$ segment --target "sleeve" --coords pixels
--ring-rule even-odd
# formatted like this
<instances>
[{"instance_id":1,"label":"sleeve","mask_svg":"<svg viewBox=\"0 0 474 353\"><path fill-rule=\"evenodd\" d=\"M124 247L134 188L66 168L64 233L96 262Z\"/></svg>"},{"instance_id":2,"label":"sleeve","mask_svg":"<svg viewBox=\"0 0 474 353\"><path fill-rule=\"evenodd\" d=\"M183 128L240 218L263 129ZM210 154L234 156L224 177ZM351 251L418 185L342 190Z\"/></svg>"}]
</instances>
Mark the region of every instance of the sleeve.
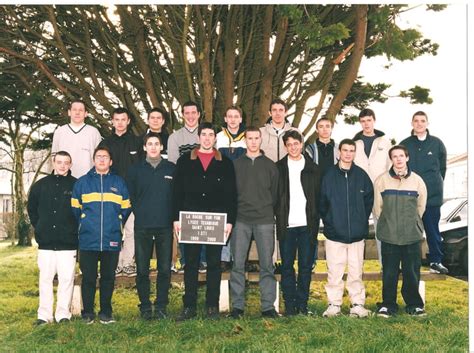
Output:
<instances>
[{"instance_id":1,"label":"sleeve","mask_svg":"<svg viewBox=\"0 0 474 353\"><path fill-rule=\"evenodd\" d=\"M447 152L444 144L440 139L439 163L440 167L440 173L444 181L444 179L446 174L447 154Z\"/></svg>"},{"instance_id":2,"label":"sleeve","mask_svg":"<svg viewBox=\"0 0 474 353\"><path fill-rule=\"evenodd\" d=\"M321 220L325 218L329 209L329 199L327 191L328 191L327 180L327 174L322 178L320 196L319 205L319 209Z\"/></svg>"},{"instance_id":3,"label":"sleeve","mask_svg":"<svg viewBox=\"0 0 474 353\"><path fill-rule=\"evenodd\" d=\"M315 202L315 206L318 207L319 207L320 200L321 194L321 169L317 166L316 165L315 174L315 179L316 179L314 184L315 188L314 192ZM317 209L318 211L320 210L318 209Z\"/></svg>"},{"instance_id":4,"label":"sleeve","mask_svg":"<svg viewBox=\"0 0 474 353\"><path fill-rule=\"evenodd\" d=\"M168 160L173 163L177 163L177 161L179 157L179 147L176 140L176 136L174 132L173 134L171 134L168 140Z\"/></svg>"},{"instance_id":5,"label":"sleeve","mask_svg":"<svg viewBox=\"0 0 474 353\"><path fill-rule=\"evenodd\" d=\"M136 181L135 174L136 176L135 168L132 164L128 169L125 181L126 181L126 183L129 194L130 201L132 209L133 209L136 201Z\"/></svg>"},{"instance_id":6,"label":"sleeve","mask_svg":"<svg viewBox=\"0 0 474 353\"><path fill-rule=\"evenodd\" d=\"M364 195L364 204L367 217L367 221L368 220L372 211L374 203L374 190L372 182L369 176L365 174L365 178L366 188L367 192Z\"/></svg>"},{"instance_id":7,"label":"sleeve","mask_svg":"<svg viewBox=\"0 0 474 353\"><path fill-rule=\"evenodd\" d=\"M271 191L273 202L273 208L275 209L278 199L278 192L279 176L279 172L275 164L273 164L273 170L271 180Z\"/></svg>"},{"instance_id":8,"label":"sleeve","mask_svg":"<svg viewBox=\"0 0 474 353\"><path fill-rule=\"evenodd\" d=\"M94 149L101 143L102 139L102 137L97 129L95 129L94 142Z\"/></svg>"},{"instance_id":9,"label":"sleeve","mask_svg":"<svg viewBox=\"0 0 474 353\"><path fill-rule=\"evenodd\" d=\"M81 187L82 183L79 179L74 185L71 200L71 205L73 214L77 221L78 222L80 222L81 215L82 209L82 196Z\"/></svg>"},{"instance_id":10,"label":"sleeve","mask_svg":"<svg viewBox=\"0 0 474 353\"><path fill-rule=\"evenodd\" d=\"M305 152L309 158L313 161L315 160L314 158L315 148L312 146L315 144L308 144L305 149Z\"/></svg>"},{"instance_id":11,"label":"sleeve","mask_svg":"<svg viewBox=\"0 0 474 353\"><path fill-rule=\"evenodd\" d=\"M58 153L59 147L59 137L58 130L57 128L54 132L53 136L52 147L51 151L53 156L57 151Z\"/></svg>"},{"instance_id":12,"label":"sleeve","mask_svg":"<svg viewBox=\"0 0 474 353\"><path fill-rule=\"evenodd\" d=\"M382 176L379 176L376 180L374 184L374 203L373 210L374 216L378 219L380 216L382 211L383 205L383 199L381 194L383 190L383 187Z\"/></svg>"},{"instance_id":13,"label":"sleeve","mask_svg":"<svg viewBox=\"0 0 474 353\"><path fill-rule=\"evenodd\" d=\"M417 208L419 216L422 217L424 213L426 208L427 198L427 189L425 184L422 178L420 177L417 179L419 180L418 191L419 194L417 202Z\"/></svg>"},{"instance_id":14,"label":"sleeve","mask_svg":"<svg viewBox=\"0 0 474 353\"><path fill-rule=\"evenodd\" d=\"M125 181L122 177L122 194L121 209L122 223L124 226L131 212L131 205L129 192Z\"/></svg>"},{"instance_id":15,"label":"sleeve","mask_svg":"<svg viewBox=\"0 0 474 353\"><path fill-rule=\"evenodd\" d=\"M228 167L229 173L228 178L229 182L226 189L227 191L226 199L228 200L227 223L234 225L236 220L237 206L237 200L236 179L234 165L231 160L227 160Z\"/></svg>"},{"instance_id":16,"label":"sleeve","mask_svg":"<svg viewBox=\"0 0 474 353\"><path fill-rule=\"evenodd\" d=\"M39 219L38 209L39 203L39 193L40 185L36 182L32 187L30 193L28 197L27 210L30 221L35 229Z\"/></svg>"},{"instance_id":17,"label":"sleeve","mask_svg":"<svg viewBox=\"0 0 474 353\"><path fill-rule=\"evenodd\" d=\"M183 183L184 179L183 168L182 163L183 165L183 160L181 159L177 161L177 162L174 174L173 181L172 193L173 197L173 211L172 213L173 221L179 221L179 213L182 208L183 201L184 195Z\"/></svg>"}]
</instances>

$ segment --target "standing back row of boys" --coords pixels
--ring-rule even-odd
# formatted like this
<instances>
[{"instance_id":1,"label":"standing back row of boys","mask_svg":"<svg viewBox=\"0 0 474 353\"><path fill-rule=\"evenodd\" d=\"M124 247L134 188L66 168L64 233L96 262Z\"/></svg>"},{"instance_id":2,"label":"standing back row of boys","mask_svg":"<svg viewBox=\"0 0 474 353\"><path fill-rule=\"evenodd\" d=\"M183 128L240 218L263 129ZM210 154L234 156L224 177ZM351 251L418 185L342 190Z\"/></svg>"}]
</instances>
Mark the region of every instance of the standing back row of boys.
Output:
<instances>
[{"instance_id":1,"label":"standing back row of boys","mask_svg":"<svg viewBox=\"0 0 474 353\"><path fill-rule=\"evenodd\" d=\"M39 247L38 262L40 270L40 301L37 325L53 321L52 279L58 273L58 300L55 316L57 322L69 320L78 235L82 276L83 320L91 324L95 320L94 303L98 265L100 260L100 323L113 323L111 300L122 240L134 239L134 253L137 266L137 287L142 319L166 318L171 274L172 230L180 232L179 211L222 212L227 214L226 232L233 262L230 282L232 301L231 318L243 316L245 304L245 261L252 236L256 242L260 266L261 311L263 317L279 317L274 305L276 294L276 280L274 275L275 225L282 259L282 286L286 315L311 314L307 307L312 268L316 259L319 221L323 219L328 273L327 293L329 305L323 316L340 315L344 288L343 273L348 264L347 287L352 305L350 311L351 316L365 317L371 312L365 308L365 292L362 276L364 241L368 233L368 218L373 210L383 269L383 301L378 307L378 315L389 316L397 312L396 293L400 262L403 275L402 293L408 314L421 315L425 312L418 291L421 261L420 244L424 227L427 233L432 272L447 273L441 263L440 238L438 225L447 153L441 141L427 132L427 114L418 111L412 118L413 135L392 148L382 132L374 129L375 115L370 109L362 110L359 116L363 130L352 139L344 139L338 146L331 138L333 123L324 117L317 122L318 139L304 150L303 136L286 121L287 104L277 98L270 105L270 119L264 127L243 129L241 111L236 107L227 108L223 131L217 134L210 122L199 125L199 107L191 101L183 105L185 126L168 137L163 126L166 120L166 111L154 108L148 115L150 130L140 139L129 132L130 115L126 109L119 108L111 115L115 132L99 144L100 136L96 129L84 123L86 112L83 102L73 101L68 112L72 122L56 130L53 142L53 173L35 184L30 193L28 210ZM202 244L185 244L183 250L186 266L184 270L185 292L180 320L192 319L196 314L199 263ZM210 318L218 318L222 245L206 245L207 269L206 312ZM150 300L149 264L154 246L157 254L157 295L153 307ZM298 279L293 269L298 250ZM161 120L158 128L152 129L152 120ZM91 169L83 176L87 164L92 164Z\"/></svg>"}]
</instances>

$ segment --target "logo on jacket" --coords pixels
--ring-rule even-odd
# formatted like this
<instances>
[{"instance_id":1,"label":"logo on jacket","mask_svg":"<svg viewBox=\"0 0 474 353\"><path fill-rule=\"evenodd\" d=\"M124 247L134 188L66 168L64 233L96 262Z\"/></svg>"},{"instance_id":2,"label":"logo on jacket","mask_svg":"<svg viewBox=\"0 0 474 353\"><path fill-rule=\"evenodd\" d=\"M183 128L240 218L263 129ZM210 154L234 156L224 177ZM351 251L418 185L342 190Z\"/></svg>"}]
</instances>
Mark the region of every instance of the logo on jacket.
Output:
<instances>
[{"instance_id":1,"label":"logo on jacket","mask_svg":"<svg viewBox=\"0 0 474 353\"><path fill-rule=\"evenodd\" d=\"M132 154L132 155L137 153L137 151L131 151L128 153Z\"/></svg>"},{"instance_id":2,"label":"logo on jacket","mask_svg":"<svg viewBox=\"0 0 474 353\"><path fill-rule=\"evenodd\" d=\"M118 247L118 242L111 241L110 244L111 247Z\"/></svg>"},{"instance_id":3,"label":"logo on jacket","mask_svg":"<svg viewBox=\"0 0 474 353\"><path fill-rule=\"evenodd\" d=\"M430 151L426 154L428 155L432 155L434 154Z\"/></svg>"},{"instance_id":4,"label":"logo on jacket","mask_svg":"<svg viewBox=\"0 0 474 353\"><path fill-rule=\"evenodd\" d=\"M114 192L118 192L118 189L114 187L111 187L110 190Z\"/></svg>"},{"instance_id":5,"label":"logo on jacket","mask_svg":"<svg viewBox=\"0 0 474 353\"><path fill-rule=\"evenodd\" d=\"M172 181L173 177L172 176L166 175L163 177L166 179L171 179Z\"/></svg>"}]
</instances>

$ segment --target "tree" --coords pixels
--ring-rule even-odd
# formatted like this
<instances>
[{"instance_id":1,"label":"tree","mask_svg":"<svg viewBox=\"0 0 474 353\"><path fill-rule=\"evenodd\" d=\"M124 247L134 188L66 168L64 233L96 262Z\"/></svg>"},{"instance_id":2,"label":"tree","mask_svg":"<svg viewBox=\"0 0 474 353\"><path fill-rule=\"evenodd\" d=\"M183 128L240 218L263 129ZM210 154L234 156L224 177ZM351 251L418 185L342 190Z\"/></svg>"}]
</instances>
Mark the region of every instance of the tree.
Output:
<instances>
[{"instance_id":1,"label":"tree","mask_svg":"<svg viewBox=\"0 0 474 353\"><path fill-rule=\"evenodd\" d=\"M398 16L410 8L405 5L195 5L170 6L166 5L118 6L111 8L96 5L80 6L4 6L0 7L1 34L0 39L0 53L4 58L17 60L49 81L55 99L66 100L76 96L82 97L89 107L95 123L104 135L109 132L108 117L115 106L126 106L137 118L153 106L162 105L170 112L172 128L180 124L178 107L187 100L195 100L203 106L205 120L221 125L225 108L233 103L242 106L247 124L261 125L267 119L270 101L279 95L289 103L293 124L308 134L317 118L324 115L333 120L339 114L347 114L348 108L366 106L370 101L384 101L383 91L389 86L383 83L367 84L358 75L361 58L381 55L402 60L412 60L423 54L436 54L437 46L415 29L400 29L397 25ZM422 97L422 87L415 90L405 90L402 95ZM144 127L143 119L135 119L133 130L142 131ZM304 114L311 117L309 125L301 126ZM442 10L444 6L426 6L430 10Z\"/></svg>"}]
</instances>

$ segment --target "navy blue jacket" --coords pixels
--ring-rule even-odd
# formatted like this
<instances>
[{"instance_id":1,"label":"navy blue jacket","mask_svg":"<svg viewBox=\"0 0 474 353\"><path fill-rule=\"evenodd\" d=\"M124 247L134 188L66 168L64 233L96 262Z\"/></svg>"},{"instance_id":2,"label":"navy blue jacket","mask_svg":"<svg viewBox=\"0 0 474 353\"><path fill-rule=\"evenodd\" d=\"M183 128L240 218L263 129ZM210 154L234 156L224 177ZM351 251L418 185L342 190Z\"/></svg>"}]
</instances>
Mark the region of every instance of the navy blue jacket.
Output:
<instances>
[{"instance_id":1,"label":"navy blue jacket","mask_svg":"<svg viewBox=\"0 0 474 353\"><path fill-rule=\"evenodd\" d=\"M368 234L368 220L372 210L374 198L373 185L368 175L363 169L352 163L351 168L347 171L341 170L337 164L328 169L322 180L320 203L320 214L324 224L324 235L330 240L348 244L359 241L366 238Z\"/></svg>"},{"instance_id":2,"label":"navy blue jacket","mask_svg":"<svg viewBox=\"0 0 474 353\"><path fill-rule=\"evenodd\" d=\"M120 251L122 238L122 227L129 215L131 210L128 191L124 179L111 170L108 174L102 175L98 174L93 167L87 174L78 179L74 186L71 201L72 208L75 216L79 223L79 250L96 251Z\"/></svg>"},{"instance_id":3,"label":"navy blue jacket","mask_svg":"<svg viewBox=\"0 0 474 353\"><path fill-rule=\"evenodd\" d=\"M427 203L427 207L434 206L441 206L443 202L443 184L446 172L446 164L447 154L446 149L442 141L438 138L429 134L429 131L424 141L418 140L417 136L413 135L403 140L400 144L405 146L409 152L408 167L422 178L427 188L428 194Z\"/></svg>"},{"instance_id":4,"label":"navy blue jacket","mask_svg":"<svg viewBox=\"0 0 474 353\"><path fill-rule=\"evenodd\" d=\"M135 218L134 229L167 228L171 228L172 224L172 188L175 165L167 160L162 159L155 169L151 164L145 160L140 161L129 168L126 181L130 195L131 205Z\"/></svg>"},{"instance_id":5,"label":"navy blue jacket","mask_svg":"<svg viewBox=\"0 0 474 353\"><path fill-rule=\"evenodd\" d=\"M35 238L40 249L45 250L76 250L78 245L78 224L71 210L71 198L73 186L77 179L72 176L70 170L67 176L57 175L53 173L36 182L32 187L28 199L28 204L27 208L30 220L35 230Z\"/></svg>"}]
</instances>

